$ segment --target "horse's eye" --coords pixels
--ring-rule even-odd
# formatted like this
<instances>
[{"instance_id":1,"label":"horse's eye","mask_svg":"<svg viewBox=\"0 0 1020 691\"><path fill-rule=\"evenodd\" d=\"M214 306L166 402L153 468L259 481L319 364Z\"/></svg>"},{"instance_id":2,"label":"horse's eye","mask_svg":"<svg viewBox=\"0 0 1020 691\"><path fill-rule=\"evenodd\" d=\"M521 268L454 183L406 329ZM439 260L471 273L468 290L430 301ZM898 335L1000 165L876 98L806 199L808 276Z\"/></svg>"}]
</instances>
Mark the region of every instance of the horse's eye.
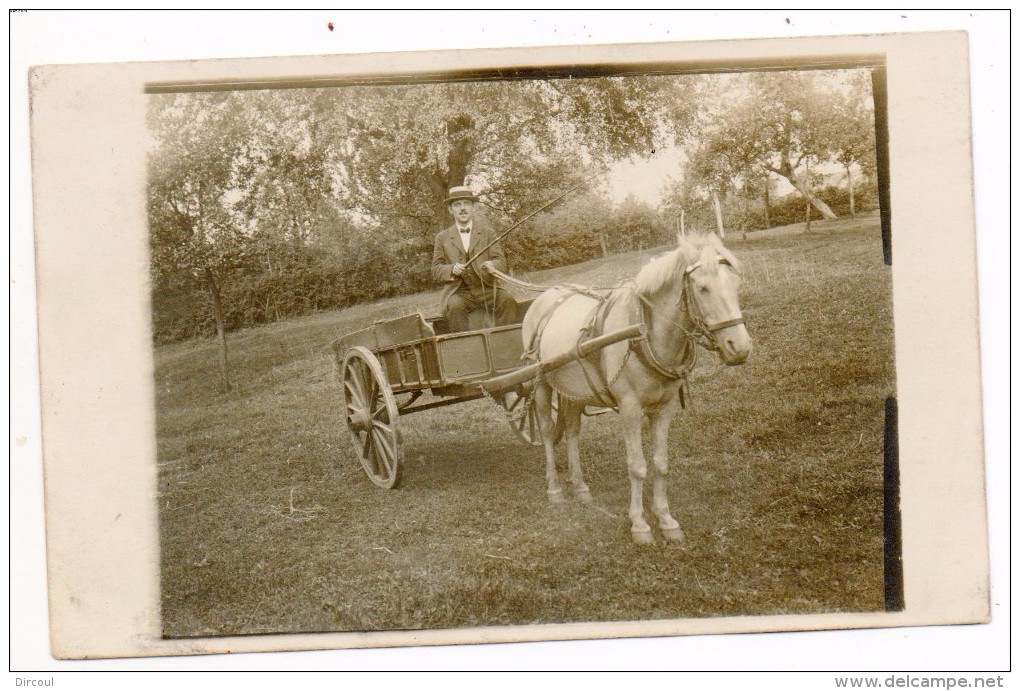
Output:
<instances>
[{"instance_id":1,"label":"horse's eye","mask_svg":"<svg viewBox=\"0 0 1020 691\"><path fill-rule=\"evenodd\" d=\"M709 291L709 287L706 285L699 285L698 288L699 292L704 293L710 292Z\"/></svg>"}]
</instances>

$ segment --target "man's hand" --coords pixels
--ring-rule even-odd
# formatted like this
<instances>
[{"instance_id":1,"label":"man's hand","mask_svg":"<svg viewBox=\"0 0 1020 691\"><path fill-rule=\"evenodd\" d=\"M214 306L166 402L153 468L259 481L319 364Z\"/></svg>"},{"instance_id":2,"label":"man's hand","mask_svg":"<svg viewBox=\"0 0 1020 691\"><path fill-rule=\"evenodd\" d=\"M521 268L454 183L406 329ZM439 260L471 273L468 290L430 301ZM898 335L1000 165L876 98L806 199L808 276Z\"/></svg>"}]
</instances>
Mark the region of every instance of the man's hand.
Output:
<instances>
[{"instance_id":1,"label":"man's hand","mask_svg":"<svg viewBox=\"0 0 1020 691\"><path fill-rule=\"evenodd\" d=\"M466 264L457 263L453 265L451 272L454 277L460 277L466 268Z\"/></svg>"},{"instance_id":2,"label":"man's hand","mask_svg":"<svg viewBox=\"0 0 1020 691\"><path fill-rule=\"evenodd\" d=\"M490 274L497 269L496 268L493 262L490 260L483 263L482 268L488 273Z\"/></svg>"}]
</instances>

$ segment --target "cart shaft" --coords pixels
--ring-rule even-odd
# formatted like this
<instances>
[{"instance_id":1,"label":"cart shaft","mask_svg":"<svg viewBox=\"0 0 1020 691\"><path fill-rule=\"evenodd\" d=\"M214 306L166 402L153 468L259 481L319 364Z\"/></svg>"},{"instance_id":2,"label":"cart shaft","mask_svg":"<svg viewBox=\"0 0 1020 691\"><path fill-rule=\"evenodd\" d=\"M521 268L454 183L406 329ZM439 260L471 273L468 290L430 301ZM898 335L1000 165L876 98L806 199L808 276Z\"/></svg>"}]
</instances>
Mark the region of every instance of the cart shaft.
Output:
<instances>
[{"instance_id":1,"label":"cart shaft","mask_svg":"<svg viewBox=\"0 0 1020 691\"><path fill-rule=\"evenodd\" d=\"M547 371L562 367L605 347L622 341L645 336L647 330L644 324L636 324L580 343L576 349L545 361L526 366L504 375L479 382L480 387L489 393L496 393L518 385L530 380Z\"/></svg>"}]
</instances>

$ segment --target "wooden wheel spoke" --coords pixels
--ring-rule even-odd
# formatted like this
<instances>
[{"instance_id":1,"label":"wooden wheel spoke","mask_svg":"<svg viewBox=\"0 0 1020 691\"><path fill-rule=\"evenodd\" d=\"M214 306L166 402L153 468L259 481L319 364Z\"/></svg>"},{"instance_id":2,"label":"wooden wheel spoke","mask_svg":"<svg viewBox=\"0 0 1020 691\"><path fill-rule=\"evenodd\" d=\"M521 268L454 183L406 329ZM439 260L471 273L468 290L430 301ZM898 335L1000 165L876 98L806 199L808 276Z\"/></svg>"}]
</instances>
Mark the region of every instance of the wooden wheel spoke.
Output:
<instances>
[{"instance_id":1,"label":"wooden wheel spoke","mask_svg":"<svg viewBox=\"0 0 1020 691\"><path fill-rule=\"evenodd\" d=\"M367 457L371 454L373 445L373 439L371 434L367 433L366 432L361 451L363 457Z\"/></svg>"},{"instance_id":2,"label":"wooden wheel spoke","mask_svg":"<svg viewBox=\"0 0 1020 691\"><path fill-rule=\"evenodd\" d=\"M388 475L393 472L393 464L394 458L392 450L387 443L385 439L378 439L376 445L377 455L377 459L381 464L380 470L383 470ZM376 430L372 430L375 434L379 434Z\"/></svg>"},{"instance_id":3,"label":"wooden wheel spoke","mask_svg":"<svg viewBox=\"0 0 1020 691\"><path fill-rule=\"evenodd\" d=\"M528 400L524 397L520 396L515 393L507 394L513 397L513 400L505 407L509 412L513 413L523 400Z\"/></svg>"},{"instance_id":4,"label":"wooden wheel spoke","mask_svg":"<svg viewBox=\"0 0 1020 691\"><path fill-rule=\"evenodd\" d=\"M352 371L353 376L345 381L345 385L351 392L353 400L357 401L359 404L363 405L367 400L358 374Z\"/></svg>"},{"instance_id":5,"label":"wooden wheel spoke","mask_svg":"<svg viewBox=\"0 0 1020 691\"><path fill-rule=\"evenodd\" d=\"M346 353L341 368L347 426L362 466L373 483L384 488L393 488L399 483L402 457L398 424L399 410L382 366L374 354L364 347L355 346Z\"/></svg>"},{"instance_id":6,"label":"wooden wheel spoke","mask_svg":"<svg viewBox=\"0 0 1020 691\"><path fill-rule=\"evenodd\" d=\"M365 390L365 399L369 410L374 410L378 404L380 399L380 392L377 383L374 378L369 377L367 380Z\"/></svg>"},{"instance_id":7,"label":"wooden wheel spoke","mask_svg":"<svg viewBox=\"0 0 1020 691\"><path fill-rule=\"evenodd\" d=\"M376 476L382 478L386 477L386 470L383 458L383 454L380 443L373 429L366 436L372 440L370 459L372 462L373 471Z\"/></svg>"},{"instance_id":8,"label":"wooden wheel spoke","mask_svg":"<svg viewBox=\"0 0 1020 691\"><path fill-rule=\"evenodd\" d=\"M540 421L533 392L529 389L525 395L521 395L515 391L509 395L515 398L510 402L504 400L504 406L510 415L510 425L516 435L526 443L535 446L541 446L543 442ZM554 423L553 436L554 444L559 442L563 428L562 421L559 417L558 402L555 393L551 403L551 410Z\"/></svg>"}]
</instances>

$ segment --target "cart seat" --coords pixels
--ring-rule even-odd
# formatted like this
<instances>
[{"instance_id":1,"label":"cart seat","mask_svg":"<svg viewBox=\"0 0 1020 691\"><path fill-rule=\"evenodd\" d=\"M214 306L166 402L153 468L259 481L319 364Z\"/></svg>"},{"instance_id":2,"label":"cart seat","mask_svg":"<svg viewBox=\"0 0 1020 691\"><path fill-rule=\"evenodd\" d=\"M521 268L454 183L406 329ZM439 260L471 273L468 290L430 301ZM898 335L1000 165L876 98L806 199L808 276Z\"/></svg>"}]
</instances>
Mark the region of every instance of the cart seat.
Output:
<instances>
[{"instance_id":1,"label":"cart seat","mask_svg":"<svg viewBox=\"0 0 1020 691\"><path fill-rule=\"evenodd\" d=\"M451 334L447 318L444 314L436 314L426 318L426 321L431 325L436 335ZM478 330L486 328L490 326L487 313L481 309L468 314L469 324L469 330ZM533 300L530 299L522 301L517 299L517 313L515 323L521 323L525 315Z\"/></svg>"}]
</instances>

